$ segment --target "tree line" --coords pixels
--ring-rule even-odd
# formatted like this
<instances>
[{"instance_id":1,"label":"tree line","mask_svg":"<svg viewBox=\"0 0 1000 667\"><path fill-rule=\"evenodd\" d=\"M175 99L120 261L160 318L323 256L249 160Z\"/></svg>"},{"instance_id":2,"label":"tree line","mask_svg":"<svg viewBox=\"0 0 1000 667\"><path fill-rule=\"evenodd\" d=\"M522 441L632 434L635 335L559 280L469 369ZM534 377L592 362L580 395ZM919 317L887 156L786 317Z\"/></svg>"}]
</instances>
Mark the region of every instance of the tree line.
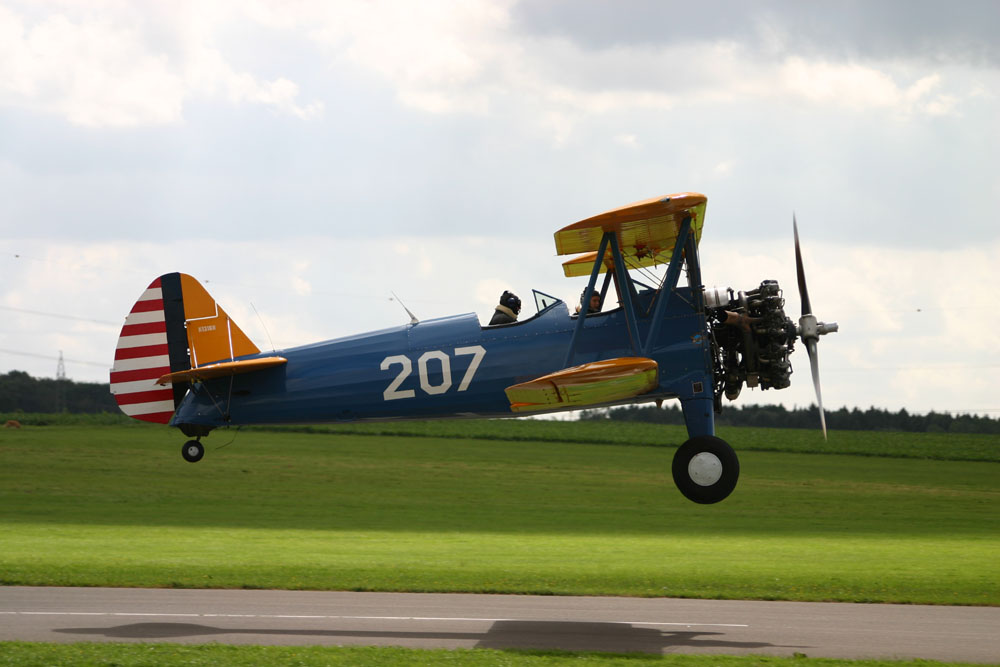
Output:
<instances>
[{"instance_id":1,"label":"tree line","mask_svg":"<svg viewBox=\"0 0 1000 667\"><path fill-rule=\"evenodd\" d=\"M885 430L915 432L1000 434L1000 420L984 416L930 412L926 414L912 414L903 408L897 412L871 407L865 410L843 408L826 412L826 422L829 429L876 431ZM745 406L728 406L714 419L717 426L744 426L778 428L818 428L820 423L817 405L788 409L779 405L749 405ZM677 402L671 402L659 408L651 405L636 405L605 409L582 411L580 420L609 420L636 421L680 425L684 425L683 414Z\"/></svg>"},{"instance_id":2,"label":"tree line","mask_svg":"<svg viewBox=\"0 0 1000 667\"><path fill-rule=\"evenodd\" d=\"M0 412L95 414L105 412L118 414L118 408L107 383L84 383L61 379L35 378L22 371L11 371L0 376ZM974 433L1000 434L1000 420L984 416L931 412L927 414L911 414L904 409L894 412L872 407L865 410L842 408L826 413L827 426L832 429L845 430ZM745 406L728 406L716 419L716 425L785 428L817 428L819 423L818 408L814 405L790 410L780 405L749 405ZM580 415L580 420L607 420L636 421L683 425L683 415L677 402L669 402L661 408L649 405L635 405L609 409L585 410Z\"/></svg>"},{"instance_id":3,"label":"tree line","mask_svg":"<svg viewBox=\"0 0 1000 667\"><path fill-rule=\"evenodd\" d=\"M111 394L109 383L80 383L64 379L36 378L23 371L11 371L0 376L0 412L55 413L85 413L118 412L118 407Z\"/></svg>"}]
</instances>

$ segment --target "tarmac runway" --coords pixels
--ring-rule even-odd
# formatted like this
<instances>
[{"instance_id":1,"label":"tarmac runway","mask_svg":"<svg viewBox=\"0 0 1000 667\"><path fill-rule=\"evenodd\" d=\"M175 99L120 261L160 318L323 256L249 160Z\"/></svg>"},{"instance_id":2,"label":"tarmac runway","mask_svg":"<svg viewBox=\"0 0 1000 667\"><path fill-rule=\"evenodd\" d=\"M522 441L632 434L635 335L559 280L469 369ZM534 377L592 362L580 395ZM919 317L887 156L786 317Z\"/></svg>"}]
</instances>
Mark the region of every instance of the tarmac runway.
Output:
<instances>
[{"instance_id":1,"label":"tarmac runway","mask_svg":"<svg viewBox=\"0 0 1000 667\"><path fill-rule=\"evenodd\" d=\"M390 645L417 648L529 648L666 654L747 654L841 658L916 658L993 663L1000 662L1000 608L635 598L219 590L0 587L0 639L54 642L149 642L301 645Z\"/></svg>"}]
</instances>

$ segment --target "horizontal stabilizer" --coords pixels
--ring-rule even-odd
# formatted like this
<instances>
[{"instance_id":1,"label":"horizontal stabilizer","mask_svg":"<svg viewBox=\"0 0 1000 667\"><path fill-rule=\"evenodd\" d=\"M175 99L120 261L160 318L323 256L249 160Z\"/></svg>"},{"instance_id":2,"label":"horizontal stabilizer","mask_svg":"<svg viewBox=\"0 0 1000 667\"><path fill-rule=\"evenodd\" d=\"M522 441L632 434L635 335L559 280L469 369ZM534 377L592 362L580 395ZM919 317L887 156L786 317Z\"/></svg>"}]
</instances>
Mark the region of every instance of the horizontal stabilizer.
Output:
<instances>
[{"instance_id":1,"label":"horizontal stabilizer","mask_svg":"<svg viewBox=\"0 0 1000 667\"><path fill-rule=\"evenodd\" d=\"M513 412L526 412L564 407L582 407L606 403L639 395L650 391L658 385L658 366L654 360L640 357L625 357L589 363L561 370L534 380L509 387L505 390Z\"/></svg>"},{"instance_id":2,"label":"horizontal stabilizer","mask_svg":"<svg viewBox=\"0 0 1000 667\"><path fill-rule=\"evenodd\" d=\"M251 372L288 363L284 357L275 356L255 359L232 361L206 365L196 368L169 373L164 375L157 380L157 384L162 385L184 382L200 381L218 377L229 376Z\"/></svg>"}]
</instances>

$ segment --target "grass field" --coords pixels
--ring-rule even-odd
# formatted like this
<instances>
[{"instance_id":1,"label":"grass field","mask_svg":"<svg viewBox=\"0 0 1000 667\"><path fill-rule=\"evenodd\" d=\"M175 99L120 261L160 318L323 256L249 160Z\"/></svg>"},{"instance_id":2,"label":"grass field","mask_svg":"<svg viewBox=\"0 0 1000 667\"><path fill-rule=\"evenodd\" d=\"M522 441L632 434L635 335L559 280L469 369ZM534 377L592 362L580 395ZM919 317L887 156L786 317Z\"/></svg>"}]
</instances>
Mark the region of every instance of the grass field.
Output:
<instances>
[{"instance_id":1,"label":"grass field","mask_svg":"<svg viewBox=\"0 0 1000 667\"><path fill-rule=\"evenodd\" d=\"M451 420L369 423L353 423L315 426L257 427L248 430L325 434L449 438L486 440L615 444L634 446L677 447L688 437L682 426L604 420L596 421L559 421L540 419L501 420ZM774 451L819 454L843 454L864 456L1000 462L1000 439L996 435L853 431L833 431L825 442L816 429L721 428L718 435L730 441L741 451ZM120 414L48 414L0 413L0 423L13 418L27 425L76 426L119 425L138 428L149 427Z\"/></svg>"},{"instance_id":2,"label":"grass field","mask_svg":"<svg viewBox=\"0 0 1000 667\"><path fill-rule=\"evenodd\" d=\"M649 664L665 667L825 667L843 665L846 661L801 657L789 658L756 656L626 655L481 649L453 650L414 650L384 647L256 646L228 646L212 645L190 646L162 644L50 644L19 642L0 643L0 667L18 667L30 665L113 665L119 667L145 665L170 666L261 665L333 666L368 667L462 665L468 667L483 667L499 665L506 667L554 667L583 664L628 667ZM919 661L866 660L846 662L855 667L891 667L969 664Z\"/></svg>"},{"instance_id":3,"label":"grass field","mask_svg":"<svg viewBox=\"0 0 1000 667\"><path fill-rule=\"evenodd\" d=\"M82 585L487 592L903 602L1000 605L1000 466L996 463L741 450L741 440L780 442L786 432L735 429L723 434L740 450L743 475L735 493L720 505L698 506L683 499L670 482L671 447L481 439L482 422L465 422L470 437L243 431L225 448L233 433L217 432L205 441L208 451L202 463L189 464L180 459L180 434L171 428L46 426L0 432L0 584ZM986 456L997 443L974 440L956 456ZM493 437L528 422L489 422L485 429ZM917 445L946 450L955 435ZM674 437L661 426L660 442Z\"/></svg>"}]
</instances>

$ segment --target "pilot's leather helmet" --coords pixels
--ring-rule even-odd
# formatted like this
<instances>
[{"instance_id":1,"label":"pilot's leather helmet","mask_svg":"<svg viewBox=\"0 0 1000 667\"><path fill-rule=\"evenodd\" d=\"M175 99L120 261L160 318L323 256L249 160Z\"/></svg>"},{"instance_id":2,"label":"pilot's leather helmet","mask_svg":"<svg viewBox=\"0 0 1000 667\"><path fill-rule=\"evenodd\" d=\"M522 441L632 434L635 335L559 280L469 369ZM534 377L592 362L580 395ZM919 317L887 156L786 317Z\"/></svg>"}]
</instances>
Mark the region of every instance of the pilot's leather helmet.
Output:
<instances>
[{"instance_id":1,"label":"pilot's leather helmet","mask_svg":"<svg viewBox=\"0 0 1000 667\"><path fill-rule=\"evenodd\" d=\"M504 291L500 298L499 304L505 306L518 315L521 308L521 300L513 293L508 291Z\"/></svg>"}]
</instances>

